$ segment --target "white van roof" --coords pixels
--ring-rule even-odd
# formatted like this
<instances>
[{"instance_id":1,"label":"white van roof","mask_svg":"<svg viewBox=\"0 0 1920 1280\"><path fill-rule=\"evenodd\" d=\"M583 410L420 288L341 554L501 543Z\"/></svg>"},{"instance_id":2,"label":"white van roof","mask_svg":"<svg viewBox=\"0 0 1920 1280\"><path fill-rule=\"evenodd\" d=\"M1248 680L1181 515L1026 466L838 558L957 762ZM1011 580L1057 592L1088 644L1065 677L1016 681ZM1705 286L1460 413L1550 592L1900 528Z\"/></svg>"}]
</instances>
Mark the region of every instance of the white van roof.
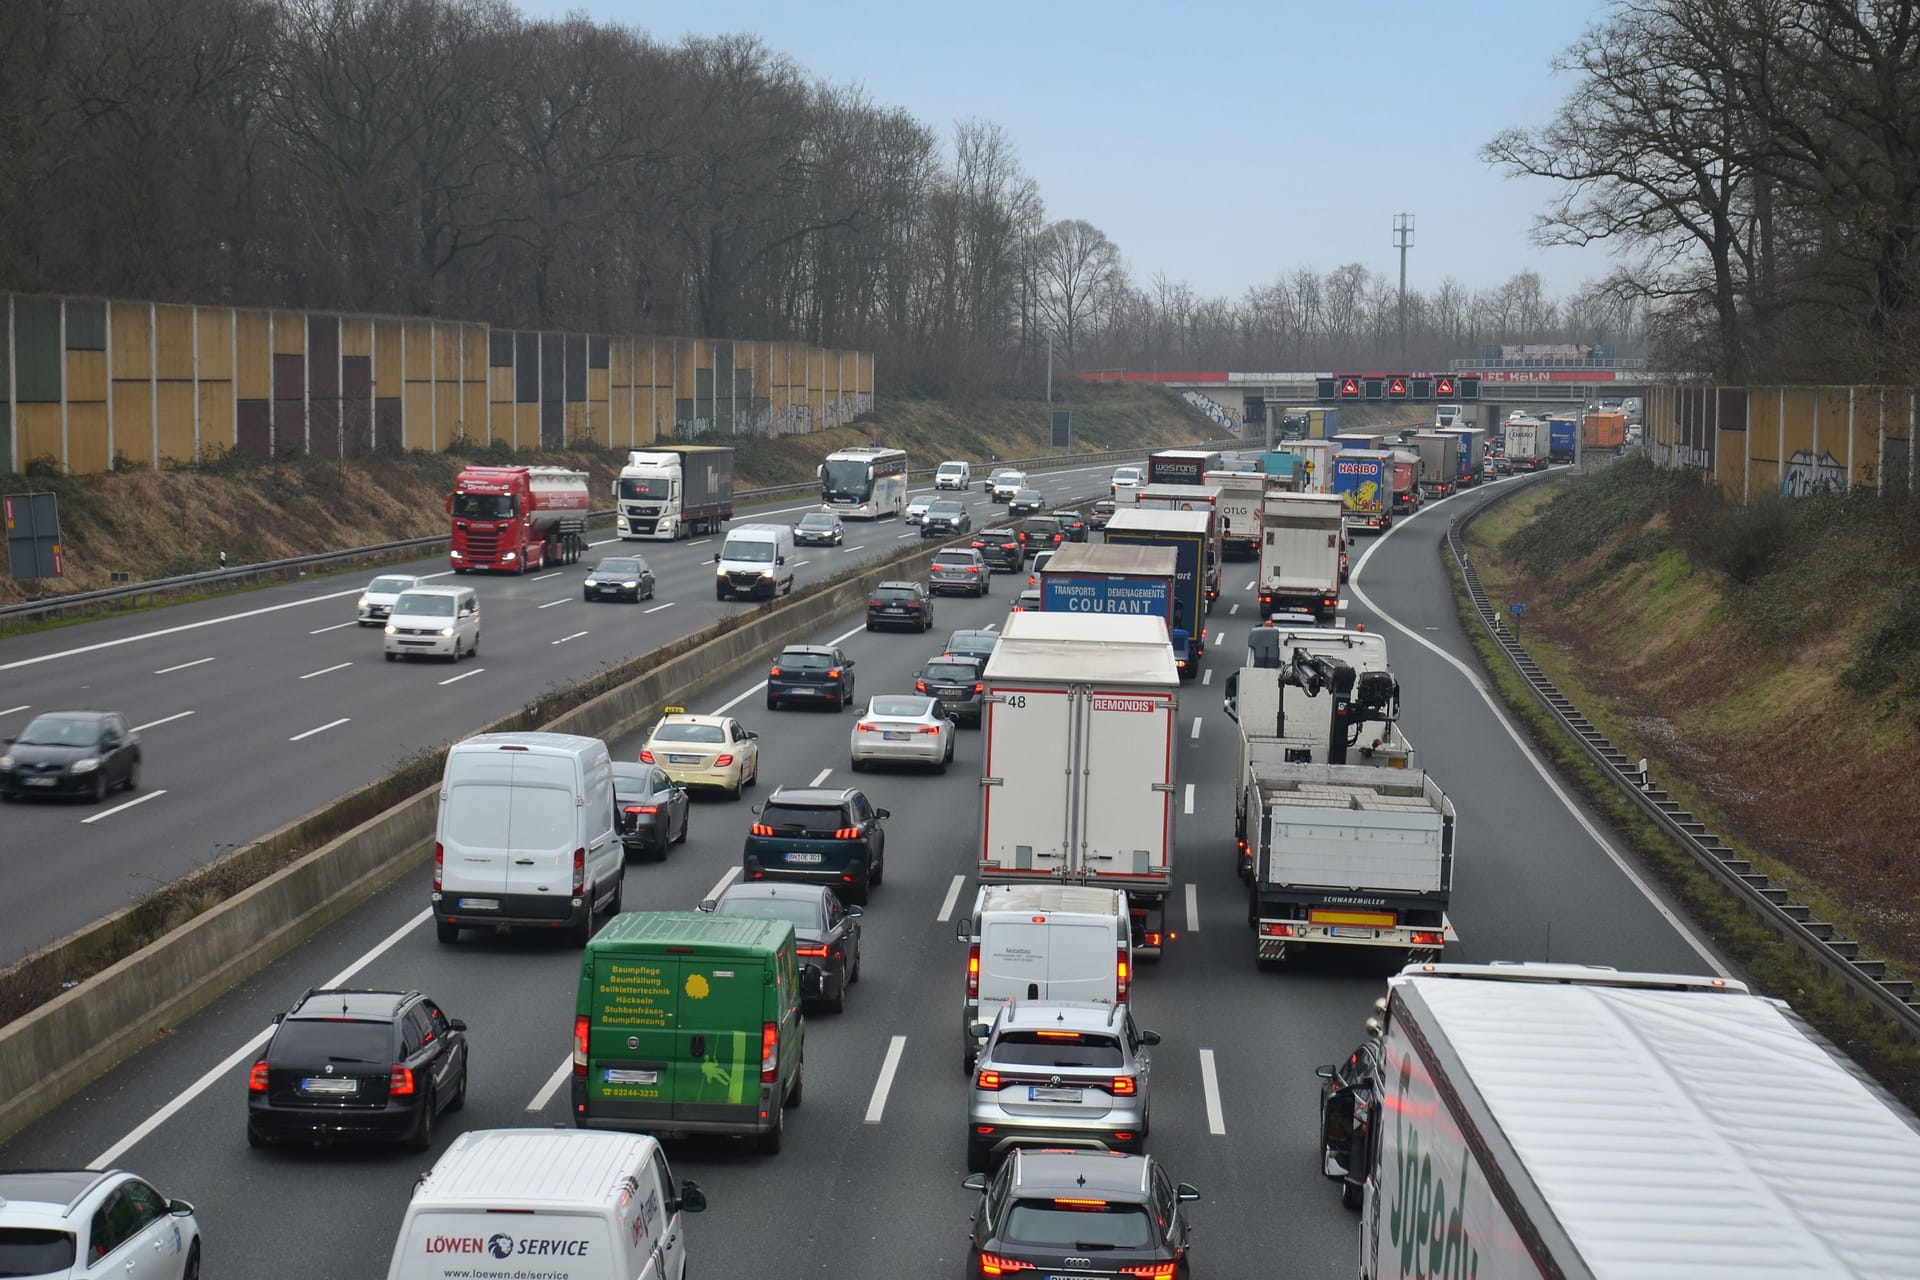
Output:
<instances>
[{"instance_id":1,"label":"white van roof","mask_svg":"<svg viewBox=\"0 0 1920 1280\"><path fill-rule=\"evenodd\" d=\"M789 526L764 524L736 525L727 531L726 538L744 537L748 540L758 541L763 540L775 540L790 533Z\"/></svg>"},{"instance_id":2,"label":"white van roof","mask_svg":"<svg viewBox=\"0 0 1920 1280\"><path fill-rule=\"evenodd\" d=\"M1121 891L1090 886L1046 884L983 886L976 902L976 910L1001 910L1054 913L1065 912L1109 916L1124 914L1126 910L1125 894Z\"/></svg>"},{"instance_id":3,"label":"white van roof","mask_svg":"<svg viewBox=\"0 0 1920 1280\"><path fill-rule=\"evenodd\" d=\"M588 1130L542 1129L471 1130L458 1136L417 1187L414 1203L448 1207L484 1207L493 1205L575 1207L586 1205L614 1205L633 1190L623 1181L651 1157L656 1141L647 1135Z\"/></svg>"},{"instance_id":4,"label":"white van roof","mask_svg":"<svg viewBox=\"0 0 1920 1280\"><path fill-rule=\"evenodd\" d=\"M527 732L507 732L475 735L455 744L453 751L480 751L514 747L544 754L561 754L574 755L594 751L611 754L603 740L582 735L531 731Z\"/></svg>"}]
</instances>

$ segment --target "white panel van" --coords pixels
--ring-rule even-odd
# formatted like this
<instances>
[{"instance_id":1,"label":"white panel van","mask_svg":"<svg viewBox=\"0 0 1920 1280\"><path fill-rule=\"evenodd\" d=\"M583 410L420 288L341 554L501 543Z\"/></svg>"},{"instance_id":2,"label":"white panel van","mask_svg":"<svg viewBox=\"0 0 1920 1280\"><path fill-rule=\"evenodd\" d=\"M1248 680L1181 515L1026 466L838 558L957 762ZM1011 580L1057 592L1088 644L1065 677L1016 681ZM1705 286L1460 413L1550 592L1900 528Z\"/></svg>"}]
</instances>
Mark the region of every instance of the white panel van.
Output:
<instances>
[{"instance_id":1,"label":"white panel van","mask_svg":"<svg viewBox=\"0 0 1920 1280\"><path fill-rule=\"evenodd\" d=\"M771 598L792 592L794 582L793 560L794 546L791 528L783 525L758 524L737 526L728 532L721 550L715 554L716 600L726 600L736 596Z\"/></svg>"},{"instance_id":2,"label":"white panel van","mask_svg":"<svg viewBox=\"0 0 1920 1280\"><path fill-rule=\"evenodd\" d=\"M967 461L951 460L940 463L935 476L935 487L937 491L954 490L965 491L970 489L971 479L970 465Z\"/></svg>"},{"instance_id":3,"label":"white panel van","mask_svg":"<svg viewBox=\"0 0 1920 1280\"><path fill-rule=\"evenodd\" d=\"M455 943L462 928L565 929L582 947L592 935L596 911L620 911L625 857L617 831L611 756L603 740L577 735L530 732L476 735L449 749L439 796L432 902L439 941Z\"/></svg>"},{"instance_id":4,"label":"white panel van","mask_svg":"<svg viewBox=\"0 0 1920 1280\"><path fill-rule=\"evenodd\" d=\"M387 1273L388 1280L443 1280L475 1276L540 1276L558 1280L683 1280L689 1269L681 1215L705 1210L702 1190L689 1179L676 1189L664 1154L656 1140L646 1135L554 1129L473 1130L460 1135L420 1181L407 1208Z\"/></svg>"},{"instance_id":5,"label":"white panel van","mask_svg":"<svg viewBox=\"0 0 1920 1280\"><path fill-rule=\"evenodd\" d=\"M966 988L962 1006L963 1070L970 1073L984 1039L975 1039L971 1029L977 1024L992 1024L1008 998L1113 1004L1127 1001L1132 963L1131 924L1125 891L1077 885L1039 884L1034 885L985 885L979 889L972 912L956 921L956 939L969 945Z\"/></svg>"}]
</instances>

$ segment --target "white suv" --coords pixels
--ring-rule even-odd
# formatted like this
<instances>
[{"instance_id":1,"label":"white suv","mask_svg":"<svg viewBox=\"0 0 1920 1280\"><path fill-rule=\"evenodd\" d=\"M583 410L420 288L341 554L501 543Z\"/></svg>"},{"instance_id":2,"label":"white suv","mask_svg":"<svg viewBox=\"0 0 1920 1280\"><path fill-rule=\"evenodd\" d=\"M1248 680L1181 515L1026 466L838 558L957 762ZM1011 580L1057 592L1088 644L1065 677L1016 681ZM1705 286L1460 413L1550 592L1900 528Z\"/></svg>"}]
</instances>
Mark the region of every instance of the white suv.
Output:
<instances>
[{"instance_id":1,"label":"white suv","mask_svg":"<svg viewBox=\"0 0 1920 1280\"><path fill-rule=\"evenodd\" d=\"M95 1277L121 1273L170 1280L199 1280L202 1244L193 1206L183 1201L166 1199L146 1181L122 1170L0 1172L0 1275L44 1277Z\"/></svg>"},{"instance_id":2,"label":"white suv","mask_svg":"<svg viewBox=\"0 0 1920 1280\"><path fill-rule=\"evenodd\" d=\"M394 603L401 594L423 584L423 579L410 575L381 575L373 580L363 591L357 602L357 620L362 625L378 625L388 618Z\"/></svg>"}]
</instances>

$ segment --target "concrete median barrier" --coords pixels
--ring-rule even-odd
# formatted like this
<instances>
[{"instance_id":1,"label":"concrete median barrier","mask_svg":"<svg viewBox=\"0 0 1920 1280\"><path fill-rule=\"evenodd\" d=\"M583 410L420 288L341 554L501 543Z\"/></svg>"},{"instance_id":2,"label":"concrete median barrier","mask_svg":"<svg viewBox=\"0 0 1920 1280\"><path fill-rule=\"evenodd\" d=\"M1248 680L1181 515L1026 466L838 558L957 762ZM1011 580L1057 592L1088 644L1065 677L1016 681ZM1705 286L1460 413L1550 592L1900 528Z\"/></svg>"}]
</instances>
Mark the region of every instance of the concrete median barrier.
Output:
<instances>
[{"instance_id":1,"label":"concrete median barrier","mask_svg":"<svg viewBox=\"0 0 1920 1280\"><path fill-rule=\"evenodd\" d=\"M14 1135L179 1023L374 894L430 861L437 811L437 784L423 789L192 919L0 1029L0 1141ZM649 669L650 653L624 665L633 676L589 701L539 725L542 729L616 739L648 723L666 705L681 703L707 686L749 672L792 640L860 607L879 580L925 576L934 552L947 543L925 543L889 561L845 575L793 599L769 604L744 624L725 622L667 648L680 651ZM97 953L119 929L123 911L53 946ZM284 842L289 832L310 828L329 811L321 810L255 843ZM478 732L528 727L524 709Z\"/></svg>"}]
</instances>

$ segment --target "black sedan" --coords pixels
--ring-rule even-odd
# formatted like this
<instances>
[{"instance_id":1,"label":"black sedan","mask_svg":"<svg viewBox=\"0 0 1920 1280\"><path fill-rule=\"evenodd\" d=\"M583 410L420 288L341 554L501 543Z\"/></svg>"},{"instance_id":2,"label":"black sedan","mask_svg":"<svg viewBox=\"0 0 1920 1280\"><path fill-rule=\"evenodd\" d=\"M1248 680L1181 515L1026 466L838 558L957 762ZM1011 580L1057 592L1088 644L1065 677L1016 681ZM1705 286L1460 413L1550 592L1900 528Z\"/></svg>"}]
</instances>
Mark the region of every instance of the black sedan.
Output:
<instances>
[{"instance_id":1,"label":"black sedan","mask_svg":"<svg viewBox=\"0 0 1920 1280\"><path fill-rule=\"evenodd\" d=\"M829 886L793 883L732 884L717 898L701 902L700 910L718 914L786 920L793 923L803 976L802 990L811 999L818 1000L837 1013L845 1011L848 987L859 980L861 959L860 905L843 906L836 892Z\"/></svg>"},{"instance_id":2,"label":"black sedan","mask_svg":"<svg viewBox=\"0 0 1920 1280\"><path fill-rule=\"evenodd\" d=\"M845 528L839 517L831 511L817 511L806 514L792 527L793 538L796 546L838 546L844 544Z\"/></svg>"},{"instance_id":3,"label":"black sedan","mask_svg":"<svg viewBox=\"0 0 1920 1280\"><path fill-rule=\"evenodd\" d=\"M655 576L644 560L638 557L609 557L598 562L589 572L583 583L583 598L589 602L600 599L651 600L655 592Z\"/></svg>"},{"instance_id":4,"label":"black sedan","mask_svg":"<svg viewBox=\"0 0 1920 1280\"><path fill-rule=\"evenodd\" d=\"M686 789L671 779L661 768L652 764L617 762L612 765L618 827L624 850L630 856L643 853L655 860L665 860L670 845L686 841L688 834L690 802Z\"/></svg>"},{"instance_id":5,"label":"black sedan","mask_svg":"<svg viewBox=\"0 0 1920 1280\"><path fill-rule=\"evenodd\" d=\"M124 787L131 792L138 787L142 755L139 735L128 728L120 713L77 711L44 713L34 718L17 738L8 738L4 754L0 754L0 799L13 800L25 795L81 795L101 803L112 790Z\"/></svg>"},{"instance_id":6,"label":"black sedan","mask_svg":"<svg viewBox=\"0 0 1920 1280\"><path fill-rule=\"evenodd\" d=\"M1009 502L1008 515L1015 517L1027 516L1038 513L1044 505L1044 497L1037 489L1020 489Z\"/></svg>"}]
</instances>

